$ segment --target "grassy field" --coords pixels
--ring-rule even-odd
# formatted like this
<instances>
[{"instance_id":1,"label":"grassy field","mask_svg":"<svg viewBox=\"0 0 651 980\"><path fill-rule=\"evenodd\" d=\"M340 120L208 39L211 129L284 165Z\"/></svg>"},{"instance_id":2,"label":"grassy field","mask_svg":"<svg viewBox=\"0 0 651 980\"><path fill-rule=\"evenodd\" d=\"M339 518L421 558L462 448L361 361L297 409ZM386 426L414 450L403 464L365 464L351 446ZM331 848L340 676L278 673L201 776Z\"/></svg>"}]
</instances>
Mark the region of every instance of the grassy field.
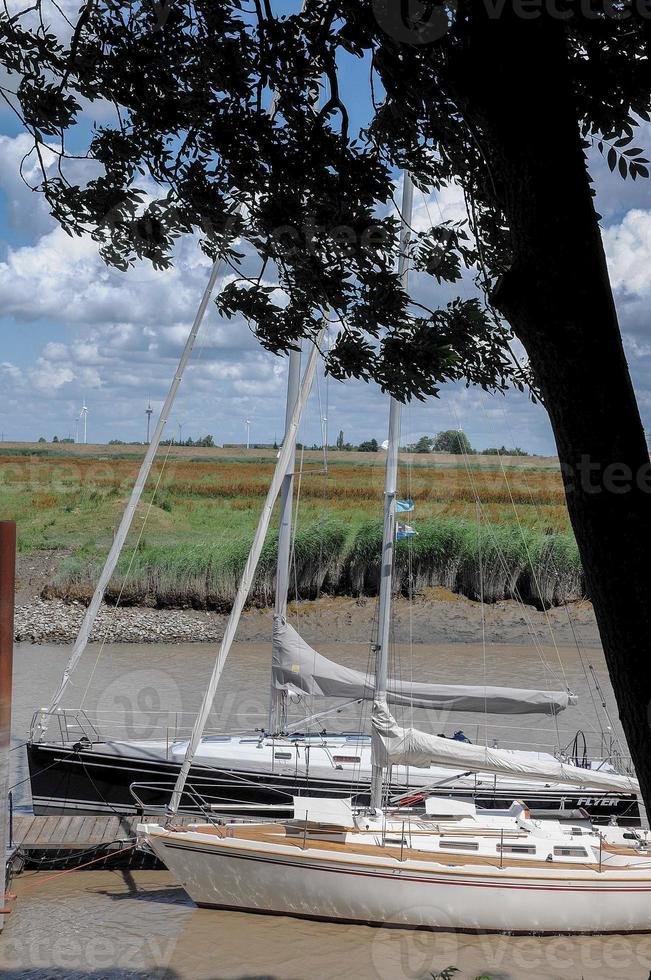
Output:
<instances>
[{"instance_id":1,"label":"grassy field","mask_svg":"<svg viewBox=\"0 0 651 980\"><path fill-rule=\"evenodd\" d=\"M583 585L576 547L570 530L556 461L536 458L499 460L494 457L472 457L468 465L457 456L405 456L400 473L401 496L414 498L416 509L409 518L419 536L398 544L398 580L403 591L440 584L477 598L482 588L488 601L518 595L540 606L582 595ZM156 465L109 593L125 602L228 609L249 547L274 464L274 453L257 451L189 450L174 446ZM4 446L0 450L0 514L18 521L19 548L24 552L55 550L64 553L58 576L49 588L56 594L85 598L92 589L137 472L142 451L139 447ZM334 453L329 457L327 474L318 453L305 453L298 482L298 515L293 580L297 596L311 599L322 591L338 594L372 594L376 591L381 534L383 454ZM253 602L266 605L273 596L275 533L268 541L253 592Z\"/></svg>"}]
</instances>

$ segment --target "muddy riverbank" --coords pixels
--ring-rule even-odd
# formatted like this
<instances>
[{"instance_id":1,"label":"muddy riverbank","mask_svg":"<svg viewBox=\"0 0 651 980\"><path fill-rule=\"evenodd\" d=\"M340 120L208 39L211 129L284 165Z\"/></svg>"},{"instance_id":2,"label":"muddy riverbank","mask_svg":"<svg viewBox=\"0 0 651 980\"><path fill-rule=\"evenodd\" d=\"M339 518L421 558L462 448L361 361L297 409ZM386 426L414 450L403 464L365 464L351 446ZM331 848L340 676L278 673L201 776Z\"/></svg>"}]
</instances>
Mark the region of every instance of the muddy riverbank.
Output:
<instances>
[{"instance_id":1,"label":"muddy riverbank","mask_svg":"<svg viewBox=\"0 0 651 980\"><path fill-rule=\"evenodd\" d=\"M402 643L480 642L484 632L489 642L526 643L533 639L552 642L572 644L575 631L583 645L597 646L599 641L593 610L589 602L579 602L543 611L511 600L483 605L440 588L431 588L411 602L404 598L396 598L394 615L395 635ZM222 638L227 615L212 612L131 607L115 608L104 606L101 611L91 639L112 642L216 642ZM308 641L317 643L331 637L346 637L347 642L364 643L372 638L376 604L375 599L336 597L323 597L318 600L290 604L289 615ZM57 599L48 600L24 593L19 598L16 613L15 636L17 640L38 643L67 643L74 639L84 614L84 606L78 602L67 603ZM243 641L263 642L271 636L272 610L254 608L244 612L237 637Z\"/></svg>"}]
</instances>

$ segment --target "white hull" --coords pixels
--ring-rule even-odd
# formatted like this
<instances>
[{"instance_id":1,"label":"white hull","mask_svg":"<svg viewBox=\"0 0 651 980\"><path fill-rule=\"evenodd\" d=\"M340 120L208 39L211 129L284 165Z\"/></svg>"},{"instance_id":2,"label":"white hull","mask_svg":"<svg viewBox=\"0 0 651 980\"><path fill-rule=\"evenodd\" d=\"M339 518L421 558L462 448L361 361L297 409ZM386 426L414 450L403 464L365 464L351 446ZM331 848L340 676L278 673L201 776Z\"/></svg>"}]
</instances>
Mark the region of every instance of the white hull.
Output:
<instances>
[{"instance_id":1,"label":"white hull","mask_svg":"<svg viewBox=\"0 0 651 980\"><path fill-rule=\"evenodd\" d=\"M488 871L460 863L451 867L416 861L349 855L339 858L312 843L306 851L294 844L288 846L219 838L207 842L205 834L161 832L147 835L153 849L198 905L315 918L417 928L528 933L594 933L651 931L651 870L636 872L578 870L492 868Z\"/></svg>"}]
</instances>

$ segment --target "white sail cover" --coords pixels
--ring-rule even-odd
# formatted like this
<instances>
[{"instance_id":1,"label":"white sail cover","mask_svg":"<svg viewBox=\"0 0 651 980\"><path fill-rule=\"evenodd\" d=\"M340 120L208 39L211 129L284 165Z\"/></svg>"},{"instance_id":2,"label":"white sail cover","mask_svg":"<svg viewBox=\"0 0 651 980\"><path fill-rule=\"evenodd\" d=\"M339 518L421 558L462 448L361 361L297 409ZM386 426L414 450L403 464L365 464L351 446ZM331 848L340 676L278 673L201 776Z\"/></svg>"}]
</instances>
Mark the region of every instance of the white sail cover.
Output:
<instances>
[{"instance_id":1,"label":"white sail cover","mask_svg":"<svg viewBox=\"0 0 651 980\"><path fill-rule=\"evenodd\" d=\"M320 654L304 641L295 629L281 617L274 617L272 665L274 687L291 693L336 698L374 700L374 678L356 670L335 663ZM567 692L520 689L479 685L475 686L423 683L389 679L387 693L390 703L441 710L509 714L533 713L554 715L576 702L576 697Z\"/></svg>"},{"instance_id":2,"label":"white sail cover","mask_svg":"<svg viewBox=\"0 0 651 980\"><path fill-rule=\"evenodd\" d=\"M373 707L372 720L373 757L382 768L394 764L426 768L433 765L471 772L492 773L505 776L522 777L553 783L567 784L597 790L639 793L639 784L635 779L610 772L583 768L557 761L541 761L512 752L458 741L429 734L414 728L399 727L384 701L376 700Z\"/></svg>"}]
</instances>

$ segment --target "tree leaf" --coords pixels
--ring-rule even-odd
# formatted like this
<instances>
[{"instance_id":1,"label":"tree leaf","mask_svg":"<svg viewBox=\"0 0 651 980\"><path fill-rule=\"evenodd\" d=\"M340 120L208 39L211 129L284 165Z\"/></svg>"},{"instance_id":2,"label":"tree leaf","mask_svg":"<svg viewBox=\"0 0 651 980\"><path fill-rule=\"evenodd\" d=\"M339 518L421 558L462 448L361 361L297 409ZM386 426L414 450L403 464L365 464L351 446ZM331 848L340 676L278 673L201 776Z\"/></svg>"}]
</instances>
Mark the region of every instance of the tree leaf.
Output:
<instances>
[{"instance_id":1,"label":"tree leaf","mask_svg":"<svg viewBox=\"0 0 651 980\"><path fill-rule=\"evenodd\" d=\"M617 153L615 149L611 147L608 153L607 160L608 165L611 172L614 171L615 167L617 163Z\"/></svg>"}]
</instances>

